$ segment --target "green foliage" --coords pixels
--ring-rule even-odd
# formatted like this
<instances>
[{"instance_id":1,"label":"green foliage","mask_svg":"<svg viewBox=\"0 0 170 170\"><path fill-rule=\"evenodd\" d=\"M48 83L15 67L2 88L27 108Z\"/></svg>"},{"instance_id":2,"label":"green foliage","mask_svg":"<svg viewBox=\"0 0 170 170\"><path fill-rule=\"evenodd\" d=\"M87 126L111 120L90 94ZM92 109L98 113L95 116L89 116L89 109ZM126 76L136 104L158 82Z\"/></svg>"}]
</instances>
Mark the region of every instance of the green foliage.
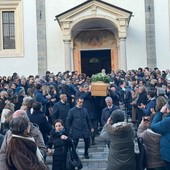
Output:
<instances>
[{"instance_id":1,"label":"green foliage","mask_svg":"<svg viewBox=\"0 0 170 170\"><path fill-rule=\"evenodd\" d=\"M110 81L110 77L107 75L102 73L98 73L94 75L92 75L91 80L93 82L101 81L105 83L109 83Z\"/></svg>"}]
</instances>

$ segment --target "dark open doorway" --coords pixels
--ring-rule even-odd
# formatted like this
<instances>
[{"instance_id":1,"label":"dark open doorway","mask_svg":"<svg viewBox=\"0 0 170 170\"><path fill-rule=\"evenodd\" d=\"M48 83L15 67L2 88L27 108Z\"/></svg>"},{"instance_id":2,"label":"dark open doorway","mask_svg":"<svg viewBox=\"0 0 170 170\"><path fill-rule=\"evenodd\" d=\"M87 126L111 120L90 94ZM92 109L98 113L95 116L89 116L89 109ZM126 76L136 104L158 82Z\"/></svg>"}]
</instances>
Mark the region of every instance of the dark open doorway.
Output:
<instances>
[{"instance_id":1,"label":"dark open doorway","mask_svg":"<svg viewBox=\"0 0 170 170\"><path fill-rule=\"evenodd\" d=\"M89 76L92 76L90 75L95 74L101 72L102 69L105 69L107 74L111 72L111 50L107 49L109 50L87 50L81 51L81 69L82 73L84 73Z\"/></svg>"}]
</instances>

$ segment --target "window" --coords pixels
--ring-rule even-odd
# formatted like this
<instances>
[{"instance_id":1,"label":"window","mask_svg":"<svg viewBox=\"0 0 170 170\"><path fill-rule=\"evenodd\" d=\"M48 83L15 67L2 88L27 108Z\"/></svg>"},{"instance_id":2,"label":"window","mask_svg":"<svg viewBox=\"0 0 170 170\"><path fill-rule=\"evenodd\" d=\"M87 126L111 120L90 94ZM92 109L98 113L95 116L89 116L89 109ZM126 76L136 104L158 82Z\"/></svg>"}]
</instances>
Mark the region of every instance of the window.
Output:
<instances>
[{"instance_id":1,"label":"window","mask_svg":"<svg viewBox=\"0 0 170 170\"><path fill-rule=\"evenodd\" d=\"M0 0L0 57L22 57L23 55L23 14L22 12L23 4L22 0Z\"/></svg>"},{"instance_id":2,"label":"window","mask_svg":"<svg viewBox=\"0 0 170 170\"><path fill-rule=\"evenodd\" d=\"M15 49L15 26L14 15L14 11L3 11L2 14L2 24L3 40L3 49Z\"/></svg>"}]
</instances>

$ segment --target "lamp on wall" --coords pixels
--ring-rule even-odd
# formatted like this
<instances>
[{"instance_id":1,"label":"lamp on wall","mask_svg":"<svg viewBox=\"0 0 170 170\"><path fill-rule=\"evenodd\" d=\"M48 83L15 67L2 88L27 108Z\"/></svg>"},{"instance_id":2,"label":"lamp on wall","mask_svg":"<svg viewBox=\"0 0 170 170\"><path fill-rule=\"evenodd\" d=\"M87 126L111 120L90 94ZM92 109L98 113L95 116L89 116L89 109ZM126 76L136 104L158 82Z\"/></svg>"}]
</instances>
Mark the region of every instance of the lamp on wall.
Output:
<instances>
[{"instance_id":1,"label":"lamp on wall","mask_svg":"<svg viewBox=\"0 0 170 170\"><path fill-rule=\"evenodd\" d=\"M99 59L95 57L94 57L90 59L89 62L90 63L99 63Z\"/></svg>"}]
</instances>

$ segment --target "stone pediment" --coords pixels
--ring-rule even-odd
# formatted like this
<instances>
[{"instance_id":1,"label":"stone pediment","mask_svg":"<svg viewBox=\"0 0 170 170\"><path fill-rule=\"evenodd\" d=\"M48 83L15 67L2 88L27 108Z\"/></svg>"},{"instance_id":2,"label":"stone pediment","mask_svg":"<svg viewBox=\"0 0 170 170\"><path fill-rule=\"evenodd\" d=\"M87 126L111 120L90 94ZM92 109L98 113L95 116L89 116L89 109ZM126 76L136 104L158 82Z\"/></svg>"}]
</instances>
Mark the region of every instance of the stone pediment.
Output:
<instances>
[{"instance_id":1,"label":"stone pediment","mask_svg":"<svg viewBox=\"0 0 170 170\"><path fill-rule=\"evenodd\" d=\"M118 30L119 34L122 32L125 35L119 35L119 37L123 36L126 37L126 29L129 23L131 16L132 16L132 12L127 10L99 0L90 0L92 1L87 1L81 4L62 13L56 16L56 20L57 20L63 32L64 39L70 39L71 34L71 30L79 23L83 21L85 26L90 28L94 27L94 25L99 28L103 27L101 23L95 24L90 26L89 22L85 23L84 21L92 19L102 19L106 21L111 24L114 29L114 27Z\"/></svg>"}]
</instances>

